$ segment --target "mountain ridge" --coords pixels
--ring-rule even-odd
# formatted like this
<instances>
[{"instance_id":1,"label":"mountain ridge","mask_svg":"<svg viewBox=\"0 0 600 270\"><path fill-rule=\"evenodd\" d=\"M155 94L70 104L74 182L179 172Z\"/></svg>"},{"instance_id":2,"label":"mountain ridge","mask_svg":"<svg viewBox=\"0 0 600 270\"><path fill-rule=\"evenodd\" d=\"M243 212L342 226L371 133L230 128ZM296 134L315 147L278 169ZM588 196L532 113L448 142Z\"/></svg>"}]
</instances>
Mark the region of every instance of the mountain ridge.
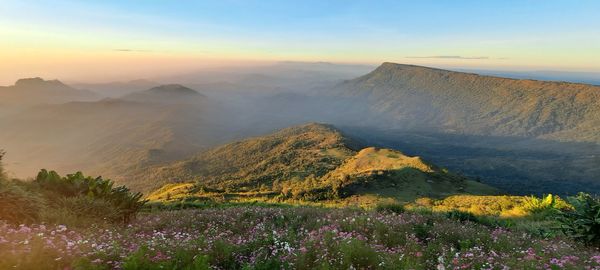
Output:
<instances>
[{"instance_id":1,"label":"mountain ridge","mask_svg":"<svg viewBox=\"0 0 600 270\"><path fill-rule=\"evenodd\" d=\"M0 86L0 103L2 104L20 107L41 104L45 103L52 104L74 101L90 101L98 99L97 95L90 91L77 89L65 84L58 80L45 80L39 77L32 78L23 78L16 81L14 85L10 86Z\"/></svg>"},{"instance_id":2,"label":"mountain ridge","mask_svg":"<svg viewBox=\"0 0 600 270\"><path fill-rule=\"evenodd\" d=\"M405 200L412 200L420 195L436 197L473 192L495 193L496 190L425 162L420 157L409 157L396 150L367 147L344 134L333 126L317 123L310 123L283 129L270 134L223 145L195 155L190 158L164 165L159 165L144 169L133 179L143 179L147 187L154 185L152 197L175 192L187 192L191 190L208 190L219 193L254 193L269 190L273 194L279 194L285 198L303 198L309 200L328 200L362 195L379 196L378 190L385 190L384 196Z\"/></svg>"},{"instance_id":3,"label":"mountain ridge","mask_svg":"<svg viewBox=\"0 0 600 270\"><path fill-rule=\"evenodd\" d=\"M574 83L511 79L411 65L397 64L386 62L370 73L352 80L346 81L335 87L332 92L334 95L363 99L374 115L393 118L395 127L403 126L466 134L482 135L534 137L547 139L600 142L600 87L591 85Z\"/></svg>"},{"instance_id":4,"label":"mountain ridge","mask_svg":"<svg viewBox=\"0 0 600 270\"><path fill-rule=\"evenodd\" d=\"M156 103L178 103L183 104L202 103L207 97L197 91L179 84L167 84L154 87L149 89L128 94L121 98L125 100Z\"/></svg>"}]
</instances>

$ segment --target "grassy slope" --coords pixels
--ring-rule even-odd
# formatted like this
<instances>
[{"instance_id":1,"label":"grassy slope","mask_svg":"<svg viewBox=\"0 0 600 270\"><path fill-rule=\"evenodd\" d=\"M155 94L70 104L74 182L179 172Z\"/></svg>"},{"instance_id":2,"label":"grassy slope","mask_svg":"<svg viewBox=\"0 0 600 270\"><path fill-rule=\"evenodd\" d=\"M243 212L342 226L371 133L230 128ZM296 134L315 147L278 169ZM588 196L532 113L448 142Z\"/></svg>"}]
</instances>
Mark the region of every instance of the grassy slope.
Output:
<instances>
[{"instance_id":1,"label":"grassy slope","mask_svg":"<svg viewBox=\"0 0 600 270\"><path fill-rule=\"evenodd\" d=\"M410 157L392 149L379 149L370 147L362 150L339 167L327 175L325 179L346 179L345 190L348 194L357 195L370 195L375 194L383 198L391 198L398 201L412 201L422 196L440 198L455 194L496 194L497 190L483 184L475 182L423 161L418 157Z\"/></svg>"},{"instance_id":2,"label":"grassy slope","mask_svg":"<svg viewBox=\"0 0 600 270\"><path fill-rule=\"evenodd\" d=\"M319 124L308 124L282 130L274 134L229 144L200 154L191 159L143 171L146 179L152 179L159 183L170 183L147 196L152 200L176 200L188 197L235 200L272 200L321 201L325 200L335 204L371 205L383 200L408 202L424 196L435 198L441 198L455 194L496 194L497 190L483 184L475 182L423 161L418 157L410 157L392 149L379 149L371 147L356 151L358 144L347 138L331 126ZM337 187L339 191L339 198L335 199L328 195ZM311 194L308 198L304 193Z\"/></svg>"},{"instance_id":3,"label":"grassy slope","mask_svg":"<svg viewBox=\"0 0 600 270\"><path fill-rule=\"evenodd\" d=\"M225 145L199 154L189 159L162 166L156 166L149 170L143 170L135 178L147 179L149 183L160 185L171 182L190 182L197 181L207 187L221 189L250 190L258 188L262 184L270 186L274 180L288 180L294 178L304 178L310 175L320 177L334 169L355 152L351 148L355 143L351 142L335 129L327 125L310 124L284 129L271 135L249 139Z\"/></svg>"}]
</instances>

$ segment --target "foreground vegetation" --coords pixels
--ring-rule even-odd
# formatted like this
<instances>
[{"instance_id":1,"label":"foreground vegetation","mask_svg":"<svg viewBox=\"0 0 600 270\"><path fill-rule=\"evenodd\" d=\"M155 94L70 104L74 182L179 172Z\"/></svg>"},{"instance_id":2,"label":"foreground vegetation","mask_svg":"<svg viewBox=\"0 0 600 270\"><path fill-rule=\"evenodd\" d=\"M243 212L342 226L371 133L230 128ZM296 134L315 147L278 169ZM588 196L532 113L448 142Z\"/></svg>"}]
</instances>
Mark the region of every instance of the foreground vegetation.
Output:
<instances>
[{"instance_id":1,"label":"foreground vegetation","mask_svg":"<svg viewBox=\"0 0 600 270\"><path fill-rule=\"evenodd\" d=\"M127 224L142 208L146 202L142 197L142 193L134 193L124 186L115 187L112 181L100 177L94 178L85 176L80 172L69 174L63 177L52 171L41 170L37 177L32 181L8 180L4 175L0 166L0 220L15 224L44 222L54 224L66 224L78 226L85 226L92 223L118 223Z\"/></svg>"},{"instance_id":2,"label":"foreground vegetation","mask_svg":"<svg viewBox=\"0 0 600 270\"><path fill-rule=\"evenodd\" d=\"M456 195L442 199L421 198L410 204L399 204L395 201L380 201L372 208L341 207L335 208L315 207L315 202L277 196L278 204L250 203L236 199L208 200L186 197L147 204L140 193L132 193L125 187L114 187L110 180L87 177L80 173L61 176L54 172L42 170L34 180L26 182L6 179L0 166L0 269L521 269L600 269L600 199L584 193L564 200L555 196L536 197ZM330 206L344 206L345 198L332 201ZM313 206L292 206L293 201Z\"/></svg>"},{"instance_id":3,"label":"foreground vegetation","mask_svg":"<svg viewBox=\"0 0 600 270\"><path fill-rule=\"evenodd\" d=\"M424 213L396 213L392 211L373 211L300 207L277 207L237 206L237 207L155 212L145 215L125 228L118 227L74 229L63 226L36 225L30 226L0 224L0 269L37 269L41 264L50 269L304 269L600 269L600 252L561 238L548 240L498 227L490 227L471 222L449 219L444 216Z\"/></svg>"}]
</instances>

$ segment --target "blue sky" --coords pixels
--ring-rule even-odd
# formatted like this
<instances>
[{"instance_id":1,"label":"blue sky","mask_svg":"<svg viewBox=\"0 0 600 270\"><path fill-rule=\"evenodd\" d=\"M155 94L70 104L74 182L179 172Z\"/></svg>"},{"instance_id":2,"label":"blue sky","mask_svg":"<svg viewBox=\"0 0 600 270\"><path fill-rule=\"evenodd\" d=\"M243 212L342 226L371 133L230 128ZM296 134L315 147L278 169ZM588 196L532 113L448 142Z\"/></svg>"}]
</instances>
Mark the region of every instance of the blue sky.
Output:
<instances>
[{"instance_id":1,"label":"blue sky","mask_svg":"<svg viewBox=\"0 0 600 270\"><path fill-rule=\"evenodd\" d=\"M149 62L153 59L171 66L190 67L192 61L279 61L284 60L365 63L373 64L386 61L442 66L515 69L552 69L600 72L600 1L537 0L503 1L306 1L252 1L230 0L208 1L55 1L6 0L0 6L0 47L13 66L33 67L42 70L33 59L25 59L27 55L34 55L38 62L55 62L59 58L65 58L65 68L80 63L81 58L87 58L89 63L110 64L109 58L119 65L134 58Z\"/></svg>"}]
</instances>

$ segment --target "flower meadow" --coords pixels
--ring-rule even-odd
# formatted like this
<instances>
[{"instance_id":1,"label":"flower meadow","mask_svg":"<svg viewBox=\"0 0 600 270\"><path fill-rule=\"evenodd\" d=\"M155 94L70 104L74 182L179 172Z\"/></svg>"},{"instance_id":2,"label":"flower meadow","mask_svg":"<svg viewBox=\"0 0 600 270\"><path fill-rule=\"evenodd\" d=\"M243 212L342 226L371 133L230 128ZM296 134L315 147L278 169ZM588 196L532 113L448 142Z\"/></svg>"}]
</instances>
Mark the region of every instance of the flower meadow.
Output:
<instances>
[{"instance_id":1,"label":"flower meadow","mask_svg":"<svg viewBox=\"0 0 600 270\"><path fill-rule=\"evenodd\" d=\"M430 213L407 213L382 212L353 209L330 209L307 207L282 207L237 206L225 208L213 208L145 213L127 226L112 225L98 225L87 228L69 228L63 225L11 225L0 222L0 269L439 269L600 269L600 251L560 238L544 239L519 231L481 225L467 221L461 222Z\"/></svg>"}]
</instances>

